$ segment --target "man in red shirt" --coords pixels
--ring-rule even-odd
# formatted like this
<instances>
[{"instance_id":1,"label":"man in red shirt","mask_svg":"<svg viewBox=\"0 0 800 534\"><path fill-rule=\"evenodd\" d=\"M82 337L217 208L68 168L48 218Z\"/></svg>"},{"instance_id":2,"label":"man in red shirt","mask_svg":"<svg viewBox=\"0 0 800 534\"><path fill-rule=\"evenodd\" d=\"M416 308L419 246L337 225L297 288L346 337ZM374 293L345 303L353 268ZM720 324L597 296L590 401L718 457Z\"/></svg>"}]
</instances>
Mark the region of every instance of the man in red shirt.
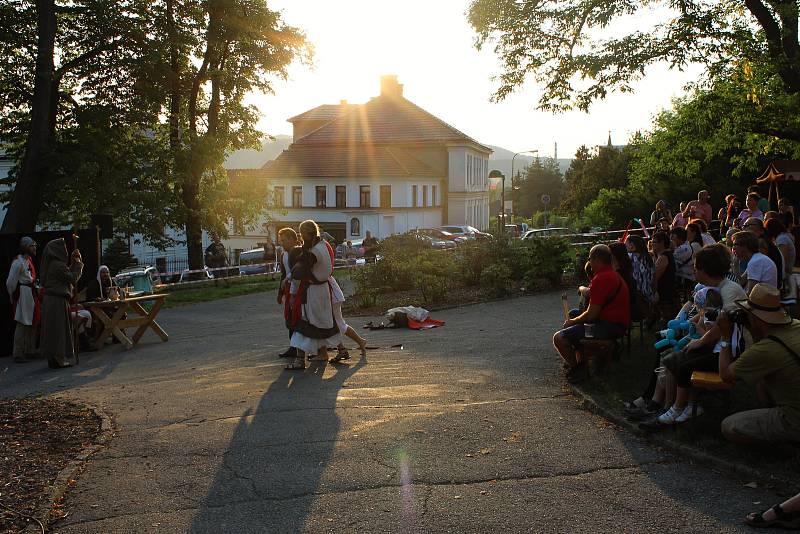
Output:
<instances>
[{"instance_id":1,"label":"man in red shirt","mask_svg":"<svg viewBox=\"0 0 800 534\"><path fill-rule=\"evenodd\" d=\"M698 199L695 201L691 201L683 211L683 216L688 220L697 218L705 220L707 226L710 226L712 219L712 208L708 201L709 199L709 192L706 190L701 190L698 194Z\"/></svg>"},{"instance_id":2,"label":"man in red shirt","mask_svg":"<svg viewBox=\"0 0 800 534\"><path fill-rule=\"evenodd\" d=\"M587 361L578 362L576 356L576 347L580 345L581 340L588 338L599 339L617 339L623 337L630 323L629 289L623 279L612 267L612 255L609 246L600 244L593 246L588 257L593 274L590 286L590 296L588 308L575 318L566 320L562 329L554 334L553 341L554 346L569 368L567 377L570 382L579 382L585 375Z\"/></svg>"}]
</instances>

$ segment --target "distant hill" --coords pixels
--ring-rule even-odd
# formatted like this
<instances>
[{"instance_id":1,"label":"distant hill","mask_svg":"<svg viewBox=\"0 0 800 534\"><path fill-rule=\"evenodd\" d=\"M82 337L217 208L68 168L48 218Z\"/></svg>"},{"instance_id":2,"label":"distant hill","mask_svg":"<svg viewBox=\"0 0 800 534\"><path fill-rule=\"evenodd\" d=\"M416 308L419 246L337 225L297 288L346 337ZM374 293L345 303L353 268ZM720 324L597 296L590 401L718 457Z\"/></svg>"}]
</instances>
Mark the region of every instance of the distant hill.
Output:
<instances>
[{"instance_id":1,"label":"distant hill","mask_svg":"<svg viewBox=\"0 0 800 534\"><path fill-rule=\"evenodd\" d=\"M266 140L259 151L250 149L237 151L230 155L223 165L227 169L246 169L261 168L266 162L274 159L292 143L292 136L282 135L277 135L274 140Z\"/></svg>"},{"instance_id":2,"label":"distant hill","mask_svg":"<svg viewBox=\"0 0 800 534\"><path fill-rule=\"evenodd\" d=\"M514 151L491 145L487 145L494 151L490 157L490 170L499 170L509 178L511 175L512 159L514 155ZM520 154L513 160L514 168L514 172L520 171L534 161L535 157L525 154ZM563 174L570 166L572 159L565 159L559 158L558 161L559 168ZM551 156L542 154L543 159Z\"/></svg>"}]
</instances>

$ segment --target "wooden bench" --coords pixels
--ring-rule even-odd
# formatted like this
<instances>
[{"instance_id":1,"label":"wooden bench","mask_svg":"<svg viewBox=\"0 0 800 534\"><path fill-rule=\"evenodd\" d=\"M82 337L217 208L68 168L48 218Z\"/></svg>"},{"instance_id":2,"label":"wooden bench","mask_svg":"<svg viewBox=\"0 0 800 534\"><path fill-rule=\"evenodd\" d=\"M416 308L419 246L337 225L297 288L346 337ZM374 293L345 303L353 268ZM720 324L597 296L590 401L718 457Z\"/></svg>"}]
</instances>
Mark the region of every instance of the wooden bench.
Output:
<instances>
[{"instance_id":1,"label":"wooden bench","mask_svg":"<svg viewBox=\"0 0 800 534\"><path fill-rule=\"evenodd\" d=\"M593 360L602 367L604 368L610 365L617 347L617 340L581 339L577 352L578 361L585 361Z\"/></svg>"},{"instance_id":2,"label":"wooden bench","mask_svg":"<svg viewBox=\"0 0 800 534\"><path fill-rule=\"evenodd\" d=\"M731 398L730 392L732 388L733 384L724 381L717 372L692 371L691 382L694 388L706 390L710 392L715 392L722 393L726 412L730 412ZM693 416L697 416L696 408L698 403L694 403L694 411Z\"/></svg>"},{"instance_id":3,"label":"wooden bench","mask_svg":"<svg viewBox=\"0 0 800 534\"><path fill-rule=\"evenodd\" d=\"M725 382L717 372L712 372L694 371L691 376L691 382L693 387L715 391L727 391L732 388L732 384Z\"/></svg>"}]
</instances>

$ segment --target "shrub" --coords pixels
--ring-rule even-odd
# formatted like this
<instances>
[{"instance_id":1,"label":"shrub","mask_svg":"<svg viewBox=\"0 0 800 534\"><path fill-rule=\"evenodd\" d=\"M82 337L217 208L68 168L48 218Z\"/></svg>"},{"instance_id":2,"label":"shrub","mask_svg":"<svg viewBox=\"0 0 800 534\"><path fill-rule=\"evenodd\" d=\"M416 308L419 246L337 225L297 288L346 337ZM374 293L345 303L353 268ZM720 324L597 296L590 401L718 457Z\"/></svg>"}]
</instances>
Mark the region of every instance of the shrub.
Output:
<instances>
[{"instance_id":1,"label":"shrub","mask_svg":"<svg viewBox=\"0 0 800 534\"><path fill-rule=\"evenodd\" d=\"M501 263L493 263L482 270L481 279L481 284L491 295L499 297L507 295L511 288L511 269L507 266Z\"/></svg>"},{"instance_id":2,"label":"shrub","mask_svg":"<svg viewBox=\"0 0 800 534\"><path fill-rule=\"evenodd\" d=\"M480 284L482 271L493 262L491 242L475 240L461 245L456 252L456 264L461 281L468 286L472 286Z\"/></svg>"},{"instance_id":3,"label":"shrub","mask_svg":"<svg viewBox=\"0 0 800 534\"><path fill-rule=\"evenodd\" d=\"M454 256L449 253L439 251L429 250L416 255L412 277L415 287L421 291L425 302L430 303L440 302L444 300L449 290L456 285L458 278L458 270Z\"/></svg>"}]
</instances>

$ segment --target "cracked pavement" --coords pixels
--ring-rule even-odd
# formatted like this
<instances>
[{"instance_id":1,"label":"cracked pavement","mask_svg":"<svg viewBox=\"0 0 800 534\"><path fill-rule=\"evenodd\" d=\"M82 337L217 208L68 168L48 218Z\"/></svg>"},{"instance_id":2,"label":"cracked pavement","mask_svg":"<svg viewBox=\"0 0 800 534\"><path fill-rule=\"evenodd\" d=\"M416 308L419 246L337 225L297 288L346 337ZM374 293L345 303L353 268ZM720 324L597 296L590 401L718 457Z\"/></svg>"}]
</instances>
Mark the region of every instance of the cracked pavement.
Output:
<instances>
[{"instance_id":1,"label":"cracked pavement","mask_svg":"<svg viewBox=\"0 0 800 534\"><path fill-rule=\"evenodd\" d=\"M52 527L61 534L108 533L460 532L745 532L741 519L748 511L766 508L783 498L769 489L743 487L746 481L712 471L657 449L580 408L577 400L562 389L558 362L549 341L560 321L560 296L554 293L435 312L447 325L432 331L388 330L367 332L370 344L382 347L340 365L313 363L305 373L287 372L276 355L286 346L286 331L272 294L251 295L162 311L159 321L172 338L162 345L150 332L135 349L126 352L115 346L81 356L79 367L55 372L40 363L10 366L0 377L0 386L5 395L53 394L98 405L112 415L118 431L107 447L92 457L66 499L67 518ZM369 318L352 318L350 322L358 330Z\"/></svg>"}]
</instances>

